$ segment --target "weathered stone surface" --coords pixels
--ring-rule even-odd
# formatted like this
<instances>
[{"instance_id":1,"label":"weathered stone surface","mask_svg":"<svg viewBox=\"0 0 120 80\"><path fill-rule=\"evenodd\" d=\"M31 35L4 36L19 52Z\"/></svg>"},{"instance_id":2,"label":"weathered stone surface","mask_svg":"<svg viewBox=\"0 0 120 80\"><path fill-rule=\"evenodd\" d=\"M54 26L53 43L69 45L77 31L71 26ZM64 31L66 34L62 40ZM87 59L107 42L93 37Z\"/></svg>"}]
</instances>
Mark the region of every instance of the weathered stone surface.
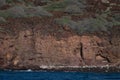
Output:
<instances>
[{"instance_id":1,"label":"weathered stone surface","mask_svg":"<svg viewBox=\"0 0 120 80\"><path fill-rule=\"evenodd\" d=\"M38 24L33 26L35 27L34 28L30 28L18 31L16 36L5 35L1 35L0 42L0 65L1 63L0 68L4 67L5 68L10 67L8 68L12 68L16 67L19 68L23 67L30 68L33 66L38 66L36 67L45 66L77 66L92 65L103 66L107 64L111 64L119 65L119 51L120 49L114 46L119 44L119 38L115 37L118 35L119 31L115 34L116 33L112 33L110 34L114 36L113 37L109 39L107 36L99 37L101 36L91 34L89 35L82 35L80 36L72 32L70 32L70 29L65 30L59 27L57 27L60 31L53 30L56 29L56 28L47 24L48 25L44 25ZM22 22L18 27L21 27L21 25L25 26L24 25ZM116 39L118 40L117 42L118 44L115 43ZM109 46L113 46L114 48L109 47ZM112 41L112 44L108 41ZM115 51L118 50L117 52Z\"/></svg>"},{"instance_id":2,"label":"weathered stone surface","mask_svg":"<svg viewBox=\"0 0 120 80\"><path fill-rule=\"evenodd\" d=\"M119 26L113 26L112 21L110 17L113 17L110 15L104 15L104 13L101 17L101 11L105 11L108 6L111 5L106 2L104 2L100 0L96 0L96 2L94 2L94 0L89 1L90 3L89 7L91 6L92 10L87 12L86 8L86 0L62 0L64 1L59 1L52 4L52 3L49 4L45 2L39 4L42 5L46 5L46 6L35 6L29 5L29 1L21 3L15 1L3 7L0 12L0 16L5 17L8 23L4 23L0 24L0 69L6 69L4 68L15 69L30 69L51 68L49 67L60 68L61 66L66 69L66 66L71 66L77 68L82 66L85 69L84 67L87 66L89 67L94 66L110 66L108 65L115 66L120 66L120 38L119 33L120 35L120 30ZM84 9L87 13L80 15L72 14L72 15L68 13L81 13L81 12ZM115 15L113 15L116 21L119 21L119 17L117 17L119 14ZM67 6L68 10L67 14L64 10ZM100 9L100 14L96 15L96 14ZM48 16L46 17L39 18L42 16ZM13 4L16 4L20 6L16 6ZM77 9L71 9L71 7ZM103 1L107 1L109 0L105 0ZM32 0L30 1L33 2ZM77 18L78 20L75 19Z\"/></svg>"}]
</instances>

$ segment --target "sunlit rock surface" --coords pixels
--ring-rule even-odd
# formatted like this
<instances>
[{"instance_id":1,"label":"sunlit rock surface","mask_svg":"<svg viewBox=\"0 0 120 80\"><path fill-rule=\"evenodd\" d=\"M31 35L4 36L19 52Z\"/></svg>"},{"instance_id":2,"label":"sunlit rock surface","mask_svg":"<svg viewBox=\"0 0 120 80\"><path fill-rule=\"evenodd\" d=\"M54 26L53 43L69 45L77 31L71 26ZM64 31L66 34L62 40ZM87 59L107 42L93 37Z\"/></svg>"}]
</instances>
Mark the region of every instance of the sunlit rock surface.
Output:
<instances>
[{"instance_id":1,"label":"sunlit rock surface","mask_svg":"<svg viewBox=\"0 0 120 80\"><path fill-rule=\"evenodd\" d=\"M16 1L1 3L0 8L0 69L30 69L30 70L34 69L38 70L43 69L60 69L67 70L74 69L78 70L84 68L84 70L91 68L96 69L96 71L99 66L102 69L112 69L109 67L112 67L113 72L115 67L119 68L120 64L120 29L119 24L120 26L119 20L120 22L118 5L117 3L110 0L100 0L96 1L92 0L91 2L87 2L87 0L51 0L46 1L42 0L41 1L37 0L33 1L32 0L28 1L27 0L25 1ZM73 8L76 7L76 9L70 9Z\"/></svg>"}]
</instances>

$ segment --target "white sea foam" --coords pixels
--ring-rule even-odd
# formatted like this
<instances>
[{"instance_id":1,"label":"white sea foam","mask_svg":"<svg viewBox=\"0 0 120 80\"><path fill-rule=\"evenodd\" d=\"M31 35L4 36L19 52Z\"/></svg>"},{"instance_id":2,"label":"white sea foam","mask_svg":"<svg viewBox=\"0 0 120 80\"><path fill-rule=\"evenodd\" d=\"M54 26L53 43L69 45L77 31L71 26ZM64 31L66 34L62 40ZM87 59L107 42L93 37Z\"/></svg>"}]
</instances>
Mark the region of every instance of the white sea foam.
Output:
<instances>
[{"instance_id":1,"label":"white sea foam","mask_svg":"<svg viewBox=\"0 0 120 80\"><path fill-rule=\"evenodd\" d=\"M33 70L29 69L26 71L30 72Z\"/></svg>"}]
</instances>

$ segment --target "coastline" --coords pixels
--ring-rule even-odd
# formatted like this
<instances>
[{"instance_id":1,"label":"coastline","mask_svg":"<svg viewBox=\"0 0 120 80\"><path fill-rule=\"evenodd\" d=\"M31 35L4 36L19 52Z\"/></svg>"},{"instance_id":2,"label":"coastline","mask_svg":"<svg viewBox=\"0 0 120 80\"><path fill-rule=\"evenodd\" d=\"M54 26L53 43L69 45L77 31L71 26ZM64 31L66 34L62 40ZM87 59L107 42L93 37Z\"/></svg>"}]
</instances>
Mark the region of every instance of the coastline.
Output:
<instances>
[{"instance_id":1,"label":"coastline","mask_svg":"<svg viewBox=\"0 0 120 80\"><path fill-rule=\"evenodd\" d=\"M113 66L115 67L111 66L106 66L108 65L104 66L76 66L72 67L68 66L70 67L66 66L56 66L58 67L54 66L43 66L39 67L35 66L37 67L27 68L24 67L18 68L19 67L7 68L2 69L4 68L0 68L0 71L27 71L28 72L35 71L39 72L40 71L50 71L54 72L55 71L70 72L106 72L104 73L113 72L120 72L120 67L116 66L117 67Z\"/></svg>"}]
</instances>

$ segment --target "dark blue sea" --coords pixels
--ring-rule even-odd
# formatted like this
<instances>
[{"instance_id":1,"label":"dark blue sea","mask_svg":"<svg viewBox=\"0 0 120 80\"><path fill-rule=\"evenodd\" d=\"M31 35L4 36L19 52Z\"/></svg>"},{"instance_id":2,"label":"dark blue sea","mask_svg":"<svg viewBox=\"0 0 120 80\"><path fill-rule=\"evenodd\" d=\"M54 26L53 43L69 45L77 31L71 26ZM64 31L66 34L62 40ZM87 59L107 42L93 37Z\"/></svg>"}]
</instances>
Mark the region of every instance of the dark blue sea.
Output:
<instances>
[{"instance_id":1,"label":"dark blue sea","mask_svg":"<svg viewBox=\"0 0 120 80\"><path fill-rule=\"evenodd\" d=\"M84 72L42 72L44 71L35 72L19 71L0 71L0 80L120 80L120 73L100 73Z\"/></svg>"}]
</instances>

